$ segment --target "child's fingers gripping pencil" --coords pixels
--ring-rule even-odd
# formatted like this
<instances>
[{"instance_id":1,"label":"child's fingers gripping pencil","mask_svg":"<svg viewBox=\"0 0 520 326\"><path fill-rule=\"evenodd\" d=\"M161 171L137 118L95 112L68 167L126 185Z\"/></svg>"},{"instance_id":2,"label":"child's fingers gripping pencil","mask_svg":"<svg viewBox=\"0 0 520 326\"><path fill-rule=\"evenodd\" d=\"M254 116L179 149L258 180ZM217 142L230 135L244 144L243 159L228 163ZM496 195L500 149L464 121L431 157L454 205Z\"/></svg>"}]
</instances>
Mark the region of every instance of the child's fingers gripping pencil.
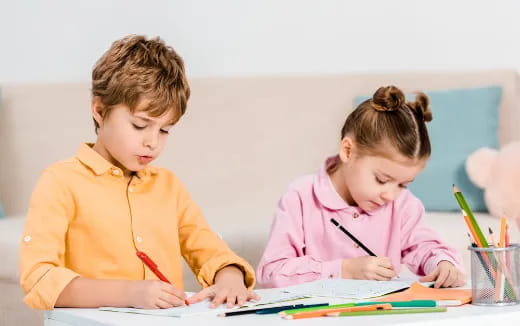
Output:
<instances>
[{"instance_id":1,"label":"child's fingers gripping pencil","mask_svg":"<svg viewBox=\"0 0 520 326\"><path fill-rule=\"evenodd\" d=\"M147 267L162 281L171 284L171 282L160 272L156 263L145 253L141 251L136 251L136 254ZM190 305L189 301L186 298L184 301L187 307Z\"/></svg>"}]
</instances>

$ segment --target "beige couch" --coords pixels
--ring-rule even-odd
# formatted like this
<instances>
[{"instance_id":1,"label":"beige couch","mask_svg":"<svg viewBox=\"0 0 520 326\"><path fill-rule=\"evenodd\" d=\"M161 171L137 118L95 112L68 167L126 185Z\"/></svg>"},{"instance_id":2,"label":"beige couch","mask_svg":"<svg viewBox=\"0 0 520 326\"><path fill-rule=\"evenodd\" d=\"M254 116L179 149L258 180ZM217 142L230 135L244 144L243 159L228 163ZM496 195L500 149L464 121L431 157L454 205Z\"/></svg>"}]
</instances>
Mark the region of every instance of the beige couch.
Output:
<instances>
[{"instance_id":1,"label":"beige couch","mask_svg":"<svg viewBox=\"0 0 520 326\"><path fill-rule=\"evenodd\" d=\"M316 170L326 156L336 152L340 130L355 95L370 94L380 85L395 84L409 91L479 86L495 84L503 85L503 98L500 110L500 139L502 144L520 137L520 120L518 75L514 70L439 73L373 74L267 78L212 78L191 80L192 98L186 115L173 130L169 144L157 164L170 168L178 174L202 208L209 222L237 252L256 265L262 253L277 200L291 179ZM42 169L53 162L73 155L82 141L94 141L95 137L89 110L89 84L31 85L2 85L2 103L0 111L0 200L4 205L8 217L0 222L0 325L28 325L41 323L41 314L32 311L23 304L17 276L18 246L23 225L23 219L33 186ZM450 244L463 251L467 244L463 222L458 213L428 212L426 222L439 231ZM185 273L187 290L194 290L198 287L189 273ZM480 214L479 219L485 225L496 226L496 220ZM464 251L467 266L468 256Z\"/></svg>"}]
</instances>

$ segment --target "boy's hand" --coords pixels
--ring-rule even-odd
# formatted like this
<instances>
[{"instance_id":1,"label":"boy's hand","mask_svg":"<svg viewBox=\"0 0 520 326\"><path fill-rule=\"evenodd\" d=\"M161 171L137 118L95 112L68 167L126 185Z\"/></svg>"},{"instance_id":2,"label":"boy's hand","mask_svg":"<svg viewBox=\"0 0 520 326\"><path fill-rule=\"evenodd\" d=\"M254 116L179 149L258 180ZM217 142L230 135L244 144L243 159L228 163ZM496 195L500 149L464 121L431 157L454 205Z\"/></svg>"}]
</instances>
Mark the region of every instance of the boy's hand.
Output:
<instances>
[{"instance_id":1,"label":"boy's hand","mask_svg":"<svg viewBox=\"0 0 520 326\"><path fill-rule=\"evenodd\" d=\"M387 257L382 257L365 256L347 259L344 259L342 263L342 278L349 279L379 280L390 280L397 275L396 274L392 265L391 260Z\"/></svg>"},{"instance_id":2,"label":"boy's hand","mask_svg":"<svg viewBox=\"0 0 520 326\"><path fill-rule=\"evenodd\" d=\"M168 283L158 280L142 280L138 281L131 281L128 298L131 306L137 308L151 309L166 308L170 308L184 305L184 301L186 297L185 293Z\"/></svg>"},{"instance_id":3,"label":"boy's hand","mask_svg":"<svg viewBox=\"0 0 520 326\"><path fill-rule=\"evenodd\" d=\"M456 268L451 262L447 261L440 261L437 266L430 274L420 278L419 282L428 282L435 281L434 288L444 287L456 287L465 285L464 275L461 271Z\"/></svg>"},{"instance_id":4,"label":"boy's hand","mask_svg":"<svg viewBox=\"0 0 520 326\"><path fill-rule=\"evenodd\" d=\"M215 277L215 284L202 290L187 300L191 303L196 303L208 299L212 300L210 306L212 309L224 303L227 303L227 307L231 308L236 304L241 307L246 301L253 300L259 300L260 298L257 294L252 291L247 290L244 284L244 276L241 270L236 267L231 265L232 266L227 266L218 271Z\"/></svg>"}]
</instances>

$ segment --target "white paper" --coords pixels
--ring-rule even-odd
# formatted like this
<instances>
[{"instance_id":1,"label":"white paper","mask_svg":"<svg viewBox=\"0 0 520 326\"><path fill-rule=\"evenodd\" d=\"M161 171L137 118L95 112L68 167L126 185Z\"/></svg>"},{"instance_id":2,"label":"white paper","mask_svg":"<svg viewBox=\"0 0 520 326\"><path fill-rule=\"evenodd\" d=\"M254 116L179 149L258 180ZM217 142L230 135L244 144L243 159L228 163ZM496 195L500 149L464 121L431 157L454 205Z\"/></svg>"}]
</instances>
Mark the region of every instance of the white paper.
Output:
<instances>
[{"instance_id":1,"label":"white paper","mask_svg":"<svg viewBox=\"0 0 520 326\"><path fill-rule=\"evenodd\" d=\"M146 314L150 315L174 317L185 317L205 314L216 315L225 311L240 309L239 307L229 309L225 304L215 308L210 308L210 301L207 300L202 302L196 303L189 306L184 306L165 309L144 309L132 308L102 307L98 310L126 313ZM251 308L251 307L268 305L282 303L289 301L305 298L305 296L297 294L285 292L283 289L265 289L261 290L254 290L261 298L260 300L247 302L243 307ZM194 294L192 293L187 293L188 297Z\"/></svg>"},{"instance_id":2,"label":"white paper","mask_svg":"<svg viewBox=\"0 0 520 326\"><path fill-rule=\"evenodd\" d=\"M393 292L409 288L411 283L400 281L384 281L362 280L340 279L325 279L293 286L285 288L284 291L297 295L303 295L325 297L330 297L354 299L365 299L382 296Z\"/></svg>"}]
</instances>

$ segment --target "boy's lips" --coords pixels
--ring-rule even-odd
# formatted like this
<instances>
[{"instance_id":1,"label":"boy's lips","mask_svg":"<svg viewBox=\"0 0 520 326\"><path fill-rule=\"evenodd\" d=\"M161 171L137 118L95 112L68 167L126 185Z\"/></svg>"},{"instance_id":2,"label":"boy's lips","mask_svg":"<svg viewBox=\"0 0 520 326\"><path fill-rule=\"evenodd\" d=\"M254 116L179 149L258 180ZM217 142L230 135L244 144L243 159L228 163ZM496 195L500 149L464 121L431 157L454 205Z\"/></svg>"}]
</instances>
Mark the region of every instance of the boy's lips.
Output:
<instances>
[{"instance_id":1,"label":"boy's lips","mask_svg":"<svg viewBox=\"0 0 520 326\"><path fill-rule=\"evenodd\" d=\"M153 157L151 156L138 156L138 159L141 164L145 164L150 163L153 159Z\"/></svg>"}]
</instances>

